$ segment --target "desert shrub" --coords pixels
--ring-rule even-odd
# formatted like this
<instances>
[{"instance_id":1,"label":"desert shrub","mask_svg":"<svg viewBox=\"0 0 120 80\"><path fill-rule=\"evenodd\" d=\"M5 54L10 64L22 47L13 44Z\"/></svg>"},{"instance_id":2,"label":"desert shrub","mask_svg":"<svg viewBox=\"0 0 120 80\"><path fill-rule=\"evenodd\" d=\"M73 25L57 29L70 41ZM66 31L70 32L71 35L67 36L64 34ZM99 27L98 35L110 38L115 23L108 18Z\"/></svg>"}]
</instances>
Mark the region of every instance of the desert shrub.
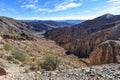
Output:
<instances>
[{"instance_id":1,"label":"desert shrub","mask_svg":"<svg viewBox=\"0 0 120 80\"><path fill-rule=\"evenodd\" d=\"M13 57L18 60L22 62L23 62L27 59L27 55L25 51L24 50L16 49L15 49L12 54L13 54Z\"/></svg>"},{"instance_id":2,"label":"desert shrub","mask_svg":"<svg viewBox=\"0 0 120 80\"><path fill-rule=\"evenodd\" d=\"M41 68L47 70L54 70L59 66L60 60L59 61L58 57L51 55L47 56L46 56L44 61L42 61L44 62L40 64Z\"/></svg>"},{"instance_id":3,"label":"desert shrub","mask_svg":"<svg viewBox=\"0 0 120 80\"><path fill-rule=\"evenodd\" d=\"M31 71L39 71L40 69L41 68L37 65L32 65L30 68Z\"/></svg>"},{"instance_id":4,"label":"desert shrub","mask_svg":"<svg viewBox=\"0 0 120 80\"><path fill-rule=\"evenodd\" d=\"M36 64L37 66L38 62L37 64L37 58L35 57L29 57L26 61L27 64L31 65Z\"/></svg>"},{"instance_id":5,"label":"desert shrub","mask_svg":"<svg viewBox=\"0 0 120 80\"><path fill-rule=\"evenodd\" d=\"M3 46L6 51L10 51L11 49L11 45L10 44L6 44Z\"/></svg>"}]
</instances>

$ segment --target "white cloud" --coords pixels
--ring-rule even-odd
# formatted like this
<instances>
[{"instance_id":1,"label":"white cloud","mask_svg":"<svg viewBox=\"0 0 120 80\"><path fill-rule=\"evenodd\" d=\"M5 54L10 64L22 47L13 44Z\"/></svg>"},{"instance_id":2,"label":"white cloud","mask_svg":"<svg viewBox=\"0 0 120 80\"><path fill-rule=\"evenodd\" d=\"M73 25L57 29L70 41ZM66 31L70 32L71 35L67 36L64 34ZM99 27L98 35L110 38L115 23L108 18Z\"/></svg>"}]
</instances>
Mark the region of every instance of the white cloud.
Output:
<instances>
[{"instance_id":1,"label":"white cloud","mask_svg":"<svg viewBox=\"0 0 120 80\"><path fill-rule=\"evenodd\" d=\"M25 8L37 9L37 7L33 4L26 4L28 5L23 5L20 7Z\"/></svg>"},{"instance_id":2,"label":"white cloud","mask_svg":"<svg viewBox=\"0 0 120 80\"><path fill-rule=\"evenodd\" d=\"M113 5L120 5L120 0L108 0L109 3Z\"/></svg>"},{"instance_id":3,"label":"white cloud","mask_svg":"<svg viewBox=\"0 0 120 80\"><path fill-rule=\"evenodd\" d=\"M28 8L38 11L52 12L53 12L65 10L72 8L78 7L82 5L80 2L75 2L78 0L64 0L63 2L59 3L53 4L54 8L50 9L51 8L41 8L41 6L35 5L40 1L38 0L29 0L29 2L27 2L27 3L22 5L21 7L23 8L27 8L28 10ZM51 3L51 5L52 5L52 4Z\"/></svg>"},{"instance_id":4,"label":"white cloud","mask_svg":"<svg viewBox=\"0 0 120 80\"><path fill-rule=\"evenodd\" d=\"M26 0L26 3L34 4L39 2L39 0Z\"/></svg>"},{"instance_id":5,"label":"white cloud","mask_svg":"<svg viewBox=\"0 0 120 80\"><path fill-rule=\"evenodd\" d=\"M38 0L30 0L31 3L38 3L40 1Z\"/></svg>"},{"instance_id":6,"label":"white cloud","mask_svg":"<svg viewBox=\"0 0 120 80\"><path fill-rule=\"evenodd\" d=\"M120 1L118 0L106 0L106 5L104 6L99 6L94 8L90 10L86 10L83 12L87 15L91 16L92 17L93 15L93 19L94 18L101 15L108 13L113 14L118 14L119 16L120 12ZM94 12L96 13L93 13Z\"/></svg>"},{"instance_id":7,"label":"white cloud","mask_svg":"<svg viewBox=\"0 0 120 80\"><path fill-rule=\"evenodd\" d=\"M107 0L110 2L119 2L119 0Z\"/></svg>"},{"instance_id":8,"label":"white cloud","mask_svg":"<svg viewBox=\"0 0 120 80\"><path fill-rule=\"evenodd\" d=\"M77 7L81 6L81 3L75 3L74 0L70 0L72 1L66 1L60 4L57 4L55 7L55 9L56 11L61 10L65 10L71 8Z\"/></svg>"},{"instance_id":9,"label":"white cloud","mask_svg":"<svg viewBox=\"0 0 120 80\"><path fill-rule=\"evenodd\" d=\"M36 4L40 1L38 0L25 0L20 2L22 2L21 8L22 6L22 8L26 8L29 9L27 8L33 9L37 9L37 8Z\"/></svg>"},{"instance_id":10,"label":"white cloud","mask_svg":"<svg viewBox=\"0 0 120 80\"><path fill-rule=\"evenodd\" d=\"M109 13L116 14L120 14L120 1L118 0L108 0L107 4L108 2L108 4L101 9L102 10L98 12L105 13Z\"/></svg>"}]
</instances>

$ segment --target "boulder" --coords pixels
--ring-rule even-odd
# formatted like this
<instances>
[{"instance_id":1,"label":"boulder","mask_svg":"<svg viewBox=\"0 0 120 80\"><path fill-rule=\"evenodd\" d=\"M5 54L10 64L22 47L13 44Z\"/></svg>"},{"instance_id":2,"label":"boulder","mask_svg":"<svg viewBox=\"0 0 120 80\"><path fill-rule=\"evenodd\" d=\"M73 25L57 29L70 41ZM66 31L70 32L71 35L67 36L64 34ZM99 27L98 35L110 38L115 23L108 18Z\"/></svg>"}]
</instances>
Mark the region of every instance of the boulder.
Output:
<instances>
[{"instance_id":1,"label":"boulder","mask_svg":"<svg viewBox=\"0 0 120 80\"><path fill-rule=\"evenodd\" d=\"M0 76L8 74L7 73L5 70L5 69L0 67Z\"/></svg>"},{"instance_id":2,"label":"boulder","mask_svg":"<svg viewBox=\"0 0 120 80\"><path fill-rule=\"evenodd\" d=\"M107 64L110 63L120 63L120 41L114 40L108 40L104 42L99 45L94 49L93 50L90 55L89 57L90 61L90 64L93 65Z\"/></svg>"}]
</instances>

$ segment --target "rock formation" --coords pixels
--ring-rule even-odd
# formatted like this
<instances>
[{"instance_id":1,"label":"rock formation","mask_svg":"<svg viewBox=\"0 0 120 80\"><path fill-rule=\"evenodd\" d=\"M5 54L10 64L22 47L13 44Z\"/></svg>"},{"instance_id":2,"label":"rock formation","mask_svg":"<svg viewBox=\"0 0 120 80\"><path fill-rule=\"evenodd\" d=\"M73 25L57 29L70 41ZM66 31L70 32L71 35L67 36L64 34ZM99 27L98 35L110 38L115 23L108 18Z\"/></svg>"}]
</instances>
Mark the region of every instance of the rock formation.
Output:
<instances>
[{"instance_id":1,"label":"rock formation","mask_svg":"<svg viewBox=\"0 0 120 80\"><path fill-rule=\"evenodd\" d=\"M90 59L90 63L93 65L105 64L110 63L120 63L120 41L112 40L108 40L104 42L97 46L91 53L89 57Z\"/></svg>"}]
</instances>

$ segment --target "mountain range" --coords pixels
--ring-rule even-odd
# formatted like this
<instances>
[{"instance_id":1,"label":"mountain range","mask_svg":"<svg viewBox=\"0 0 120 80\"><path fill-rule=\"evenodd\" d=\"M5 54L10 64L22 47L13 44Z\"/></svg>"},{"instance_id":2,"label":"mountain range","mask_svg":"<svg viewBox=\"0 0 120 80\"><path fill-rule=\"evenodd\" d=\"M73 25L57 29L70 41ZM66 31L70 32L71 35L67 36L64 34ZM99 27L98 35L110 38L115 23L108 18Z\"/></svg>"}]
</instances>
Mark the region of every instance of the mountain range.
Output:
<instances>
[{"instance_id":1,"label":"mountain range","mask_svg":"<svg viewBox=\"0 0 120 80\"><path fill-rule=\"evenodd\" d=\"M120 35L120 15L105 14L105 15L100 16L94 19L85 21L85 22L75 25L71 27L59 28L50 30L45 33L45 36L55 41L61 46L65 49L67 50L66 54L73 54L79 57L80 58L86 58L86 57L90 58L91 62L91 64L103 64L113 62L117 62L117 57L115 56L119 56L120 46L116 46L119 45ZM113 46L110 48L109 47L109 46ZM109 51L110 50L110 52L106 52ZM102 52L99 52L100 50ZM112 41L107 41L110 40ZM110 58L111 60L108 59ZM99 51L97 51L98 49Z\"/></svg>"},{"instance_id":2,"label":"mountain range","mask_svg":"<svg viewBox=\"0 0 120 80\"><path fill-rule=\"evenodd\" d=\"M45 31L49 30L53 28L67 27L73 26L72 25L78 24L85 21L83 20L19 20L22 21L32 26L33 30L38 31L38 32Z\"/></svg>"}]
</instances>

